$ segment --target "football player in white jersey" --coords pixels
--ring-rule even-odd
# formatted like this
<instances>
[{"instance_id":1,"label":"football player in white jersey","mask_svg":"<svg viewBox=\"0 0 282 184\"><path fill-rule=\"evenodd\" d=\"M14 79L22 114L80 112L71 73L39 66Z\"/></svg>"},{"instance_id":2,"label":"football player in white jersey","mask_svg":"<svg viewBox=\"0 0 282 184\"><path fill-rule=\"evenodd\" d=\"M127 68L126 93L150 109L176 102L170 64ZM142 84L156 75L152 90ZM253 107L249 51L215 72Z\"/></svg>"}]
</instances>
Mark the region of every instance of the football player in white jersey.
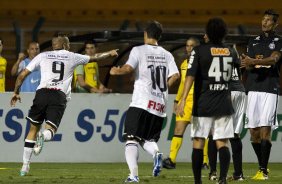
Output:
<instances>
[{"instance_id":1,"label":"football player in white jersey","mask_svg":"<svg viewBox=\"0 0 282 184\"><path fill-rule=\"evenodd\" d=\"M16 102L21 100L19 89L25 78L34 70L40 70L41 76L41 80L36 92L35 97L27 118L30 123L30 129L25 141L23 155L23 165L19 176L25 176L29 171L32 153L39 154L42 149L44 141L49 141L52 139L58 128L66 107L67 99L70 99L71 87L71 83L74 69L78 65L103 59L112 56L117 56L117 50L113 50L93 56L88 56L75 53L68 51L70 48L69 38L65 36L59 36L52 39L52 43L53 51L44 52L36 56L20 74L17 78L13 95L10 102L11 106L15 106ZM45 130L40 133L41 124L45 121L46 123Z\"/></svg>"},{"instance_id":2,"label":"football player in white jersey","mask_svg":"<svg viewBox=\"0 0 282 184\"><path fill-rule=\"evenodd\" d=\"M131 51L128 61L121 67L113 67L110 72L111 75L122 75L135 72L135 79L133 95L127 114L125 122L124 139L126 140L125 147L125 156L130 172L128 177L124 182L139 182L138 171L138 142L145 151L152 155L154 161L153 172L153 176L159 176L161 169L162 157L162 153L160 153L157 143L159 139L164 117L166 117L166 106L168 94L168 89L179 77L179 73L172 54L157 44L162 32L162 25L156 21L152 21L148 25L144 33L144 45L135 47Z\"/></svg>"}]
</instances>

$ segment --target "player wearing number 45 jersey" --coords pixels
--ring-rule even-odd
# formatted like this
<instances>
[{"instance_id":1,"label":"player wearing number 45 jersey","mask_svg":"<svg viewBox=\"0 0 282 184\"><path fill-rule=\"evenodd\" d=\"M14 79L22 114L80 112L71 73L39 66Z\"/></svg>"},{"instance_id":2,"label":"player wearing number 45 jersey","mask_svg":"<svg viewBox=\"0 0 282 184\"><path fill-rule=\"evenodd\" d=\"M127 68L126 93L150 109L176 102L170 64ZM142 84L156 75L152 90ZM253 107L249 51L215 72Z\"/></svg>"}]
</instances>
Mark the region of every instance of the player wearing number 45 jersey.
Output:
<instances>
[{"instance_id":1,"label":"player wearing number 45 jersey","mask_svg":"<svg viewBox=\"0 0 282 184\"><path fill-rule=\"evenodd\" d=\"M44 141L50 141L53 137L57 130L65 110L67 101L70 97L71 89L71 83L74 69L78 65L102 59L111 56L116 56L117 54L116 50L111 50L111 51L92 56L88 56L69 52L70 45L68 37L64 36L59 36L52 39L52 46L54 51L45 52L36 56L20 74L17 78L13 95L11 101L11 106L15 106L16 102L21 100L19 93L19 90L25 78L34 70L40 70L41 76L41 80L36 92L35 97L27 118L30 123L30 130L25 140L23 156L23 165L19 175L25 176L29 171L32 153L39 154L41 151ZM39 131L44 120L46 123L45 130L41 133Z\"/></svg>"},{"instance_id":2,"label":"player wearing number 45 jersey","mask_svg":"<svg viewBox=\"0 0 282 184\"><path fill-rule=\"evenodd\" d=\"M113 67L110 72L111 75L120 75L135 72L135 80L132 101L127 112L125 123L124 137L126 141L125 146L125 156L130 172L128 177L125 182L139 182L138 173L138 143L142 146L145 151L152 155L154 161L153 172L153 176L159 176L161 169L162 157L162 153L160 153L157 143L160 136L163 120L166 115L166 106L168 94L168 89L179 76L178 70L173 57L173 55L157 44L162 32L162 25L155 21L149 23L144 33L144 39L145 45L134 47L131 51L128 61L121 67Z\"/></svg>"},{"instance_id":3,"label":"player wearing number 45 jersey","mask_svg":"<svg viewBox=\"0 0 282 184\"><path fill-rule=\"evenodd\" d=\"M233 53L230 48L223 44L222 41L228 31L225 22L219 18L213 18L208 21L206 28L206 34L209 40L209 42L194 48L192 52L189 60L187 76L185 80L183 95L176 112L178 115L183 116L185 103L187 97L194 81L194 93L193 116L191 128L191 137L193 137L192 166L195 180L195 184L201 184L201 169L203 161L203 150L205 138L207 138L211 130L212 130L213 139L216 140L217 148L219 152L220 166L220 177L218 182L221 184L225 184L230 161L230 153L227 144L228 139L234 136L232 117L233 111L229 86L229 82L231 78L232 70L232 64L236 61L236 57Z\"/></svg>"}]
</instances>

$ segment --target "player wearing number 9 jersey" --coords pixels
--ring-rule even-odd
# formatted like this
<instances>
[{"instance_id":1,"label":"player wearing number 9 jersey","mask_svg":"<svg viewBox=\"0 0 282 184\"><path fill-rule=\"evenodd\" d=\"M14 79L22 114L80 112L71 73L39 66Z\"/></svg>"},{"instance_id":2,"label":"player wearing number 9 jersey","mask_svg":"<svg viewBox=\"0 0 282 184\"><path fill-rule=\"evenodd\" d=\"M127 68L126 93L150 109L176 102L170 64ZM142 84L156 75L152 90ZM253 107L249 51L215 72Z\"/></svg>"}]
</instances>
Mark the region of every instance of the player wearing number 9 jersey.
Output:
<instances>
[{"instance_id":1,"label":"player wearing number 9 jersey","mask_svg":"<svg viewBox=\"0 0 282 184\"><path fill-rule=\"evenodd\" d=\"M234 136L232 119L233 109L231 99L231 95L229 87L229 82L231 78L233 64L237 59L236 55L231 51L232 50L221 42L227 33L227 28L225 22L220 18L213 18L208 21L206 28L206 32L209 42L194 48L189 59L188 70L184 86L183 96L177 108L177 114L182 115L186 99L191 87L194 81L194 93L193 116L191 128L191 137L193 137L192 166L195 180L195 184L201 184L201 168L203 161L203 150L205 138L207 138L211 130L212 131L213 139L216 140L217 148L219 152L220 166L220 174L219 183L221 184L225 183L230 161L230 153L227 144L228 139Z\"/></svg>"},{"instance_id":2,"label":"player wearing number 9 jersey","mask_svg":"<svg viewBox=\"0 0 282 184\"><path fill-rule=\"evenodd\" d=\"M151 21L148 25L144 33L144 39L145 45L139 46L132 49L126 64L121 67L114 67L110 70L111 75L122 75L135 71L135 79L133 95L127 114L125 122L124 139L126 140L125 147L125 154L130 173L125 182L139 182L138 173L138 143L153 157L154 161L153 172L153 176L158 176L161 170L162 157L162 153L160 153L157 143L159 139L164 118L166 115L166 106L168 95L168 89L177 78L179 78L179 73L172 54L157 44L162 32L162 28L161 24L155 21Z\"/></svg>"},{"instance_id":3,"label":"player wearing number 9 jersey","mask_svg":"<svg viewBox=\"0 0 282 184\"><path fill-rule=\"evenodd\" d=\"M52 46L54 51L45 52L37 55L21 73L17 78L13 95L11 101L11 106L15 106L17 100L21 101L19 94L20 87L26 76L36 69L40 70L41 76L41 80L36 92L35 97L27 118L30 123L30 129L25 141L23 156L23 165L19 175L24 176L29 172L29 167L32 154L40 154L44 141L49 141L52 139L58 128L66 107L67 98L70 98L71 88L71 83L74 69L77 65L84 64L111 56L116 56L117 54L116 50L112 50L98 55L88 56L74 53L68 51L70 47L68 37L64 36L59 36L52 39ZM39 130L44 120L46 123L45 130L41 133Z\"/></svg>"}]
</instances>

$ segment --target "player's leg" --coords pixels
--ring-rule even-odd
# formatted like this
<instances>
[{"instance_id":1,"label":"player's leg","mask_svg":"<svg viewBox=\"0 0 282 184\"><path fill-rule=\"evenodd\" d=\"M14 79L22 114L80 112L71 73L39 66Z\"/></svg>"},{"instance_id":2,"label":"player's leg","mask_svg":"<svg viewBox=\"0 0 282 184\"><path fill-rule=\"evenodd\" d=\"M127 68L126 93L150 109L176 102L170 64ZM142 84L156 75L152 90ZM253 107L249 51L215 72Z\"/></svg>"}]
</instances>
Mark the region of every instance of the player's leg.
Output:
<instances>
[{"instance_id":1,"label":"player's leg","mask_svg":"<svg viewBox=\"0 0 282 184\"><path fill-rule=\"evenodd\" d=\"M188 96L185 104L184 111L185 113L183 117L179 116L176 116L176 123L174 131L174 135L172 139L170 149L170 153L168 158L164 159L163 163L163 167L169 169L174 169L176 165L176 160L177 156L182 144L183 140L183 136L188 124L190 124L192 114L193 96Z\"/></svg>"},{"instance_id":2,"label":"player's leg","mask_svg":"<svg viewBox=\"0 0 282 184\"><path fill-rule=\"evenodd\" d=\"M227 183L226 180L229 167L230 163L230 152L227 144L228 140L229 139L218 139L220 140L216 140L217 147L218 149L220 165L220 169L219 184L223 184Z\"/></svg>"},{"instance_id":3,"label":"player's leg","mask_svg":"<svg viewBox=\"0 0 282 184\"><path fill-rule=\"evenodd\" d=\"M259 109L260 105L261 107L261 102L259 98L259 93L250 91L251 92L248 92L247 104L246 111L246 116L245 127L249 129L251 137L251 143L258 160L259 169L255 175L252 179L255 179L260 172L261 162L261 148L260 129L259 124L260 120L259 118L261 112L263 115L263 111L260 112L261 108Z\"/></svg>"},{"instance_id":4,"label":"player's leg","mask_svg":"<svg viewBox=\"0 0 282 184\"><path fill-rule=\"evenodd\" d=\"M209 139L205 139L205 142L203 150L203 162L202 169L208 170L209 168L208 152L208 143Z\"/></svg>"},{"instance_id":5,"label":"player's leg","mask_svg":"<svg viewBox=\"0 0 282 184\"><path fill-rule=\"evenodd\" d=\"M259 168L259 169L255 175L255 176L252 177L252 179L256 179L259 173L260 173L261 165L261 145L260 132L260 128L258 127L256 128L252 128L250 129L251 141L252 146L255 153L257 157Z\"/></svg>"},{"instance_id":6,"label":"player's leg","mask_svg":"<svg viewBox=\"0 0 282 184\"><path fill-rule=\"evenodd\" d=\"M264 180L268 179L268 167L267 169L270 154L272 145L271 142L270 135L271 137L271 128L275 129L276 128L278 127L277 118L277 113L276 115L279 97L277 94L265 93L259 93L260 97L261 104L260 108L264 110L259 111L264 113L260 113L260 122L259 126L262 128L260 128L261 148L261 169L262 173L259 177L255 178L259 180Z\"/></svg>"},{"instance_id":7,"label":"player's leg","mask_svg":"<svg viewBox=\"0 0 282 184\"><path fill-rule=\"evenodd\" d=\"M200 184L202 183L201 178L201 170L203 162L203 149L205 140L204 138L200 138L194 137L193 139L193 143L192 160L192 167L194 176L195 184Z\"/></svg>"},{"instance_id":8,"label":"player's leg","mask_svg":"<svg viewBox=\"0 0 282 184\"><path fill-rule=\"evenodd\" d=\"M129 171L130 172L128 177L126 178L125 182L139 182L138 171L138 158L139 156L138 143L142 141L139 134L140 130L142 133L142 126L141 122L143 121L142 116L142 112L139 108L130 107L127 112L127 115L124 124L124 130L123 139L126 141L125 146L125 156Z\"/></svg>"},{"instance_id":9,"label":"player's leg","mask_svg":"<svg viewBox=\"0 0 282 184\"><path fill-rule=\"evenodd\" d=\"M268 166L269 158L271 150L272 145L271 142L270 138L271 132L271 127L269 126L264 126L266 127L261 127L261 146L261 171L262 171L264 175L263 179L268 179Z\"/></svg>"},{"instance_id":10,"label":"player's leg","mask_svg":"<svg viewBox=\"0 0 282 184\"><path fill-rule=\"evenodd\" d=\"M220 165L220 169L219 184L223 184L227 183L226 179L230 163L230 152L228 146L228 139L232 138L234 137L233 120L232 116L231 115L229 116L223 116L215 119L214 124L214 128L213 137L216 142L217 147L219 156Z\"/></svg>"},{"instance_id":11,"label":"player's leg","mask_svg":"<svg viewBox=\"0 0 282 184\"><path fill-rule=\"evenodd\" d=\"M234 168L234 172L232 177L230 178L233 180L241 181L245 179L243 175L242 164L242 148L243 148L241 139L240 138L240 133L242 132L243 126L243 121L245 109L245 101L246 97L245 92L237 91L232 91L231 94L232 104L235 111L234 115L233 116L234 138L229 139L230 141L231 146L232 150L232 155Z\"/></svg>"},{"instance_id":12,"label":"player's leg","mask_svg":"<svg viewBox=\"0 0 282 184\"><path fill-rule=\"evenodd\" d=\"M25 141L23 156L23 166L20 173L21 176L25 176L28 172L29 170L29 166L32 154L33 153L36 141L36 136L38 133L40 129L41 125L44 120L44 115L46 107L46 99L45 94L42 90L38 90L33 101L33 105L31 107L28 116L25 118L29 121L30 125L30 129L26 138Z\"/></svg>"},{"instance_id":13,"label":"player's leg","mask_svg":"<svg viewBox=\"0 0 282 184\"><path fill-rule=\"evenodd\" d=\"M241 180L239 181L246 179L243 177L242 162L242 142L238 134L236 134L235 133L234 138L229 139L229 140L231 144L232 152L232 156L234 168L234 172L232 178L234 180Z\"/></svg>"},{"instance_id":14,"label":"player's leg","mask_svg":"<svg viewBox=\"0 0 282 184\"><path fill-rule=\"evenodd\" d=\"M133 140L127 140L125 144L125 156L126 160L130 173L128 177L125 182L139 182L138 171L138 156L139 158L138 144L137 140L131 139Z\"/></svg>"},{"instance_id":15,"label":"player's leg","mask_svg":"<svg viewBox=\"0 0 282 184\"><path fill-rule=\"evenodd\" d=\"M161 132L164 119L164 118L155 115L143 110L144 111L142 120L143 120L142 124L144 125L144 130L142 134L140 134L140 137L144 140L141 145L146 152L150 154L153 158L153 168L152 175L155 177L159 176L161 171L163 154L159 150L158 144L157 143L160 137Z\"/></svg>"},{"instance_id":16,"label":"player's leg","mask_svg":"<svg viewBox=\"0 0 282 184\"><path fill-rule=\"evenodd\" d=\"M170 148L170 152L169 157L163 160L163 167L169 169L174 169L176 165L176 158L178 154L179 150L181 147L183 140L183 135L189 122L187 121L176 121L175 129L174 131L174 135L171 142Z\"/></svg>"},{"instance_id":17,"label":"player's leg","mask_svg":"<svg viewBox=\"0 0 282 184\"><path fill-rule=\"evenodd\" d=\"M59 126L64 113L66 108L66 104L67 102L65 94L63 92L55 90L49 90L47 91L46 92L47 97L44 97L48 99L46 109L45 115L44 120L45 118L46 125L44 130L38 134L34 152L37 156L41 152L43 148L44 142L52 140Z\"/></svg>"},{"instance_id":18,"label":"player's leg","mask_svg":"<svg viewBox=\"0 0 282 184\"><path fill-rule=\"evenodd\" d=\"M203 160L203 149L205 141L205 138L207 138L211 129L214 118L206 117L193 117L193 120L191 126L191 136L193 139L192 161L192 166L194 177L195 184L202 184L201 175Z\"/></svg>"},{"instance_id":19,"label":"player's leg","mask_svg":"<svg viewBox=\"0 0 282 184\"><path fill-rule=\"evenodd\" d=\"M31 158L33 151L33 149L35 145L37 132L40 130L40 125L35 125L31 123L30 124L30 129L27 136L25 140L24 146L23 157L23 165L20 172L20 176L25 176L29 171L30 164Z\"/></svg>"},{"instance_id":20,"label":"player's leg","mask_svg":"<svg viewBox=\"0 0 282 184\"><path fill-rule=\"evenodd\" d=\"M218 150L217 149L216 142L217 141L213 140L213 136L211 135L209 135L208 148L208 154L210 170L209 176L209 180L213 180L211 181L217 180L217 154Z\"/></svg>"}]
</instances>

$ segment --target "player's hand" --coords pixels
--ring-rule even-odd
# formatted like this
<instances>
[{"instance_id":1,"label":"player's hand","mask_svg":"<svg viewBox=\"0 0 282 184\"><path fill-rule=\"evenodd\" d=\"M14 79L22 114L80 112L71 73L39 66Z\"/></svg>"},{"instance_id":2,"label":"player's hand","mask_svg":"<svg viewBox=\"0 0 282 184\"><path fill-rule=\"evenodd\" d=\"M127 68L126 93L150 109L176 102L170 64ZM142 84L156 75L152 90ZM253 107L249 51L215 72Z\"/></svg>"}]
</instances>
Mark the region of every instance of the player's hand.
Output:
<instances>
[{"instance_id":1,"label":"player's hand","mask_svg":"<svg viewBox=\"0 0 282 184\"><path fill-rule=\"evenodd\" d=\"M176 111L176 115L182 117L185 115L184 111L185 101L181 100L179 104L177 106Z\"/></svg>"},{"instance_id":2,"label":"player's hand","mask_svg":"<svg viewBox=\"0 0 282 184\"><path fill-rule=\"evenodd\" d=\"M110 56L114 57L117 56L118 56L118 55L117 51L120 49L115 49L110 51L109 52Z\"/></svg>"},{"instance_id":3,"label":"player's hand","mask_svg":"<svg viewBox=\"0 0 282 184\"><path fill-rule=\"evenodd\" d=\"M24 53L21 52L20 54L19 52L18 59L20 61L24 60L25 56L26 57Z\"/></svg>"},{"instance_id":4,"label":"player's hand","mask_svg":"<svg viewBox=\"0 0 282 184\"><path fill-rule=\"evenodd\" d=\"M176 115L177 107L178 103L174 102L173 109L173 111Z\"/></svg>"},{"instance_id":5,"label":"player's hand","mask_svg":"<svg viewBox=\"0 0 282 184\"><path fill-rule=\"evenodd\" d=\"M243 53L240 57L241 61L241 68L246 68L254 66L254 59L249 57L250 56L248 56L244 54Z\"/></svg>"},{"instance_id":6,"label":"player's hand","mask_svg":"<svg viewBox=\"0 0 282 184\"><path fill-rule=\"evenodd\" d=\"M115 66L111 68L110 73L111 75L115 75L119 73L118 72L120 68L119 66Z\"/></svg>"},{"instance_id":7,"label":"player's hand","mask_svg":"<svg viewBox=\"0 0 282 184\"><path fill-rule=\"evenodd\" d=\"M21 104L21 98L19 94L13 94L13 95L10 102L11 107L15 107L16 102L19 101Z\"/></svg>"}]
</instances>

